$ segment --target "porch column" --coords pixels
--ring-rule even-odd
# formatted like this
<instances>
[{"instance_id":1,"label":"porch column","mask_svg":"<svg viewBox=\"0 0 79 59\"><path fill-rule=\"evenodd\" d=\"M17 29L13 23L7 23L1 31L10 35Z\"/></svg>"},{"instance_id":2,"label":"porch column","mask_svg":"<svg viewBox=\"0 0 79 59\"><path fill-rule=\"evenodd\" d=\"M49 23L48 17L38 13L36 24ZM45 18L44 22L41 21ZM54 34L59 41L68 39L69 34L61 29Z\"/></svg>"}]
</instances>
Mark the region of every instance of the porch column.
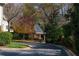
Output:
<instances>
[{"instance_id":1,"label":"porch column","mask_svg":"<svg viewBox=\"0 0 79 59\"><path fill-rule=\"evenodd\" d=\"M41 34L39 34L39 38L41 41Z\"/></svg>"},{"instance_id":2,"label":"porch column","mask_svg":"<svg viewBox=\"0 0 79 59\"><path fill-rule=\"evenodd\" d=\"M45 34L44 34L43 38L44 36L44 43L46 43Z\"/></svg>"}]
</instances>

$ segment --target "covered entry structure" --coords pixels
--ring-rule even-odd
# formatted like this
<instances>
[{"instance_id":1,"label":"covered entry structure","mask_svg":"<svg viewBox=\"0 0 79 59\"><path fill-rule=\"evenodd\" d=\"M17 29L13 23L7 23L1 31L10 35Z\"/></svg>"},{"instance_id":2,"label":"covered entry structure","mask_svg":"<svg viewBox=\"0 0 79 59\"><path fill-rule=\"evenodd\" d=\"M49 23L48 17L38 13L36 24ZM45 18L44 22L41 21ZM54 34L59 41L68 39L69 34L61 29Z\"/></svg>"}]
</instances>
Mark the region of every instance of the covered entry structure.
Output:
<instances>
[{"instance_id":1,"label":"covered entry structure","mask_svg":"<svg viewBox=\"0 0 79 59\"><path fill-rule=\"evenodd\" d=\"M45 43L45 34L43 30L41 28L39 24L35 24L34 29L34 39L41 41L44 41Z\"/></svg>"}]
</instances>

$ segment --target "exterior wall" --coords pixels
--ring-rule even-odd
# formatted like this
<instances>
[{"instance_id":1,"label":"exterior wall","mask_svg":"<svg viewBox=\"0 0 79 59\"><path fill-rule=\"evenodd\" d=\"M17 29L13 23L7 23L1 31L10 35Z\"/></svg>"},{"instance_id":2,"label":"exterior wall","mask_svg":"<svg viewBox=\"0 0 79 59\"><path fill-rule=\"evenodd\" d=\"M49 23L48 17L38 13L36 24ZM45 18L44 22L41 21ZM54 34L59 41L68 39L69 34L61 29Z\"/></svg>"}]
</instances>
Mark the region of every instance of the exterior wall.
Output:
<instances>
[{"instance_id":1,"label":"exterior wall","mask_svg":"<svg viewBox=\"0 0 79 59\"><path fill-rule=\"evenodd\" d=\"M8 25L8 22L4 20L3 19L3 15L4 17L3 12L3 6L0 5L0 23L1 31L6 32L4 31L8 31L8 27L7 29Z\"/></svg>"},{"instance_id":2,"label":"exterior wall","mask_svg":"<svg viewBox=\"0 0 79 59\"><path fill-rule=\"evenodd\" d=\"M8 31L8 22L4 20L2 20L1 27L3 32L6 31Z\"/></svg>"},{"instance_id":3,"label":"exterior wall","mask_svg":"<svg viewBox=\"0 0 79 59\"><path fill-rule=\"evenodd\" d=\"M3 8L4 7L0 6L0 25L1 27L1 22L3 19Z\"/></svg>"}]
</instances>

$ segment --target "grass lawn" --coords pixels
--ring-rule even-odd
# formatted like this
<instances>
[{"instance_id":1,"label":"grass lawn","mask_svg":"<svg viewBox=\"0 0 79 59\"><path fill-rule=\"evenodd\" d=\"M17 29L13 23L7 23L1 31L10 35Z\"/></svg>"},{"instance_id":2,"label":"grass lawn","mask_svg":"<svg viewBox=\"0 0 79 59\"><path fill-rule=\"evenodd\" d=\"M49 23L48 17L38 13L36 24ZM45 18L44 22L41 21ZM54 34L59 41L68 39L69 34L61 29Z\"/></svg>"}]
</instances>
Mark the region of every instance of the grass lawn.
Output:
<instances>
[{"instance_id":1,"label":"grass lawn","mask_svg":"<svg viewBox=\"0 0 79 59\"><path fill-rule=\"evenodd\" d=\"M6 46L9 48L25 48L30 46L23 44L21 44L16 42L12 42Z\"/></svg>"}]
</instances>

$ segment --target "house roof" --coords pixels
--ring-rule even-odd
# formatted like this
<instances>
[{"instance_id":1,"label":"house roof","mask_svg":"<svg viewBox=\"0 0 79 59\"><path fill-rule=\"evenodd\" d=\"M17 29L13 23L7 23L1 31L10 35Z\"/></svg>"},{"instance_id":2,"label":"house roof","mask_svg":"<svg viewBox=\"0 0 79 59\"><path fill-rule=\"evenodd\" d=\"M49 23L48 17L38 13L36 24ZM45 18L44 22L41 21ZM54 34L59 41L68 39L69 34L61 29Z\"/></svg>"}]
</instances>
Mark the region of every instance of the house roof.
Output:
<instances>
[{"instance_id":1,"label":"house roof","mask_svg":"<svg viewBox=\"0 0 79 59\"><path fill-rule=\"evenodd\" d=\"M44 34L43 30L41 28L38 24L35 24L34 27L35 33L38 34Z\"/></svg>"}]
</instances>

